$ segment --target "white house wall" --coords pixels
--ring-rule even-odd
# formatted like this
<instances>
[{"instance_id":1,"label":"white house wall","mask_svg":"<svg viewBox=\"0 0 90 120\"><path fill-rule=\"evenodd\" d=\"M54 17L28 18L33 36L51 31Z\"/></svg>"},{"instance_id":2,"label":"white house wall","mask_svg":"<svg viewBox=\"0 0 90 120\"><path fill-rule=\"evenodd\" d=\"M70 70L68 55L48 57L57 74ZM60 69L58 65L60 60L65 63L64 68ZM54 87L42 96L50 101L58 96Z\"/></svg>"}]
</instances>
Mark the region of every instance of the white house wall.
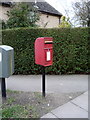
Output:
<instances>
[{"instance_id":1,"label":"white house wall","mask_svg":"<svg viewBox=\"0 0 90 120\"><path fill-rule=\"evenodd\" d=\"M59 23L59 17L57 16L52 15L44 14L41 13L40 15L40 19L37 23L37 25L38 25L43 28L46 27L44 28L49 28L58 27Z\"/></svg>"},{"instance_id":2,"label":"white house wall","mask_svg":"<svg viewBox=\"0 0 90 120\"><path fill-rule=\"evenodd\" d=\"M5 21L9 18L8 17L6 14L8 13L6 12L10 10L10 8L8 7L0 6L0 19Z\"/></svg>"}]
</instances>

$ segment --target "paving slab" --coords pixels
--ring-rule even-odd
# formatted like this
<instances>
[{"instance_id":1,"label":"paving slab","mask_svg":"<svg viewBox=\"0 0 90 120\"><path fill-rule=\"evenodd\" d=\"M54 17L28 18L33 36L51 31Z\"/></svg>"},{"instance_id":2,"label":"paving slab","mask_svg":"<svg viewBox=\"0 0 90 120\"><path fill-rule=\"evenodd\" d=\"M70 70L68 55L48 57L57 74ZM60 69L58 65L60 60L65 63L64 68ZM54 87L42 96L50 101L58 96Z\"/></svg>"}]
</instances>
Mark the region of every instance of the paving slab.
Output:
<instances>
[{"instance_id":1,"label":"paving slab","mask_svg":"<svg viewBox=\"0 0 90 120\"><path fill-rule=\"evenodd\" d=\"M57 117L51 113L49 113L40 118L57 118L57 119L54 120L59 120Z\"/></svg>"},{"instance_id":2,"label":"paving slab","mask_svg":"<svg viewBox=\"0 0 90 120\"><path fill-rule=\"evenodd\" d=\"M69 102L59 107L52 111L50 112L52 113L59 118L88 118L88 112L73 104Z\"/></svg>"},{"instance_id":3,"label":"paving slab","mask_svg":"<svg viewBox=\"0 0 90 120\"><path fill-rule=\"evenodd\" d=\"M88 94L86 93L84 94L83 94L80 96L71 101L71 103L75 104L87 111L88 111Z\"/></svg>"}]
</instances>

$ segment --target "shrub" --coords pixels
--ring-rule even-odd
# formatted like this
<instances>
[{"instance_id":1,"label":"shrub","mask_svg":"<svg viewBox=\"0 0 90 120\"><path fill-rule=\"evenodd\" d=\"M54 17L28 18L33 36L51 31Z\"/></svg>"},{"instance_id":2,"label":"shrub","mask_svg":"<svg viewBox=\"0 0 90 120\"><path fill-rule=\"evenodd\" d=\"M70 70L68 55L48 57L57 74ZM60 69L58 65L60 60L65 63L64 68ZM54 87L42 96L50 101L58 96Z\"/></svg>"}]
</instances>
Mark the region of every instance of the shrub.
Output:
<instances>
[{"instance_id":1,"label":"shrub","mask_svg":"<svg viewBox=\"0 0 90 120\"><path fill-rule=\"evenodd\" d=\"M7 12L7 14L9 18L6 22L7 28L12 28L25 27L29 27L27 26L32 27L37 27L37 25L35 23L39 20L39 16L38 12L36 8L32 7L32 4L28 3L30 4L22 3L17 3L19 4L15 4L15 6L13 6L11 10Z\"/></svg>"},{"instance_id":2,"label":"shrub","mask_svg":"<svg viewBox=\"0 0 90 120\"><path fill-rule=\"evenodd\" d=\"M34 43L36 38L46 36L55 38L54 39L54 62L52 66L46 67L46 73L49 74L59 74L82 73L86 73L90 72L88 70L88 28L65 28L59 29L61 28L47 29L38 29L32 28L34 29L24 28L17 28L19 29L7 30L3 30L2 32L3 40L3 44L9 45L13 47L15 51L15 74L41 74L41 67L40 65L36 65L34 61Z\"/></svg>"},{"instance_id":3,"label":"shrub","mask_svg":"<svg viewBox=\"0 0 90 120\"><path fill-rule=\"evenodd\" d=\"M61 28L70 28L71 26L70 21L69 23L69 18L67 18L64 16L61 17L61 22L59 26Z\"/></svg>"}]
</instances>

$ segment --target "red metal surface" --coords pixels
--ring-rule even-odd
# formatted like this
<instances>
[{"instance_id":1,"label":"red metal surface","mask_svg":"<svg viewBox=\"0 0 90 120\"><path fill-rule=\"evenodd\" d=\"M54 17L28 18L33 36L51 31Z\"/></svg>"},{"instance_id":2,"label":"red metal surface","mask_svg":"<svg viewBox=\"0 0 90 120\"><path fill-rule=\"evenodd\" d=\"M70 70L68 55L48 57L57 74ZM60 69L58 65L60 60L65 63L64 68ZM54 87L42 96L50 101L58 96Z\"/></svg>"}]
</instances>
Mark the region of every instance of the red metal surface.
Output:
<instances>
[{"instance_id":1,"label":"red metal surface","mask_svg":"<svg viewBox=\"0 0 90 120\"><path fill-rule=\"evenodd\" d=\"M51 37L40 37L42 38L37 38L35 41L35 63L43 66L49 66L53 64L53 46L52 41L53 43L53 38ZM50 43L51 41L51 45Z\"/></svg>"}]
</instances>

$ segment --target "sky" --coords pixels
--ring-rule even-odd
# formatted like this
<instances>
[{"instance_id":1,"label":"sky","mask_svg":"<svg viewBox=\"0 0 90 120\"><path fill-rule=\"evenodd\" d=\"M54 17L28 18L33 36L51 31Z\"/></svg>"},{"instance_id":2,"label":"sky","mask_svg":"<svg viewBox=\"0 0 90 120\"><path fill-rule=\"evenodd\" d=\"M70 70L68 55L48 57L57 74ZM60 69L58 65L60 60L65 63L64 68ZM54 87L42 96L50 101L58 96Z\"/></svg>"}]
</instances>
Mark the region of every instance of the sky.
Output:
<instances>
[{"instance_id":1,"label":"sky","mask_svg":"<svg viewBox=\"0 0 90 120\"><path fill-rule=\"evenodd\" d=\"M76 2L77 1L81 1L79 0L44 0L46 1L54 7L60 12L65 15L65 9L72 9L72 3Z\"/></svg>"},{"instance_id":2,"label":"sky","mask_svg":"<svg viewBox=\"0 0 90 120\"><path fill-rule=\"evenodd\" d=\"M71 7L71 3L76 0L45 0L54 7L61 13L64 15L65 15L65 9L70 8Z\"/></svg>"},{"instance_id":3,"label":"sky","mask_svg":"<svg viewBox=\"0 0 90 120\"><path fill-rule=\"evenodd\" d=\"M72 3L76 3L74 2L79 1L81 0L44 0L46 1L51 5L62 14L67 17L69 16L72 23L73 21L72 20L74 16L73 8L72 7ZM68 12L68 16L65 11L66 9ZM74 24L74 23L73 22L73 24Z\"/></svg>"}]
</instances>

